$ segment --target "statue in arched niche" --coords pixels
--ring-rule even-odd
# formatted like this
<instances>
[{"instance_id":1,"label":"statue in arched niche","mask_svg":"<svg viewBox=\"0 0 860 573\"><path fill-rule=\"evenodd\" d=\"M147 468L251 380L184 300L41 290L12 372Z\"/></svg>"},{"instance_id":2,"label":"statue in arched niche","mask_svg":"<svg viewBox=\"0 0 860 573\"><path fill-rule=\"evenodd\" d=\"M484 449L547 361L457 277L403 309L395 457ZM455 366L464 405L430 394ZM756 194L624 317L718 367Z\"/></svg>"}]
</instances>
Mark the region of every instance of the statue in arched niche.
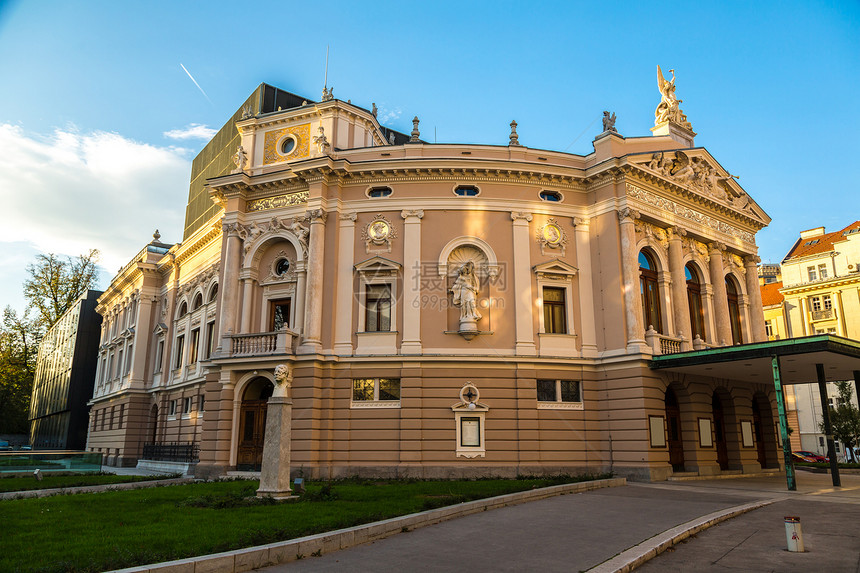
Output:
<instances>
[{"instance_id":1,"label":"statue in arched niche","mask_svg":"<svg viewBox=\"0 0 860 573\"><path fill-rule=\"evenodd\" d=\"M473 261L468 261L458 268L458 276L451 290L453 294L453 305L460 307L460 331L473 331L477 330L476 322L483 317L478 311L477 304L479 285L475 272L475 267Z\"/></svg>"}]
</instances>

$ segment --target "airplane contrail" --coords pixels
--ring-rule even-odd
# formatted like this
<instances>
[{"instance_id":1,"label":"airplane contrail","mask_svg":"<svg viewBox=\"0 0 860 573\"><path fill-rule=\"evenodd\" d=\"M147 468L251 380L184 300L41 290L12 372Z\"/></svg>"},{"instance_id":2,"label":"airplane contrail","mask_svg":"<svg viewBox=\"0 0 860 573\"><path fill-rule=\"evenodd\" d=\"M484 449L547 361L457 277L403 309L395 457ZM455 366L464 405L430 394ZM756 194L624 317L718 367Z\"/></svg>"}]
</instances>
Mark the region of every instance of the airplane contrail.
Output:
<instances>
[{"instance_id":1,"label":"airplane contrail","mask_svg":"<svg viewBox=\"0 0 860 573\"><path fill-rule=\"evenodd\" d=\"M203 89L191 74L185 67L181 62L180 65L185 72L192 81L198 88L210 104L212 104L211 100Z\"/></svg>"}]
</instances>

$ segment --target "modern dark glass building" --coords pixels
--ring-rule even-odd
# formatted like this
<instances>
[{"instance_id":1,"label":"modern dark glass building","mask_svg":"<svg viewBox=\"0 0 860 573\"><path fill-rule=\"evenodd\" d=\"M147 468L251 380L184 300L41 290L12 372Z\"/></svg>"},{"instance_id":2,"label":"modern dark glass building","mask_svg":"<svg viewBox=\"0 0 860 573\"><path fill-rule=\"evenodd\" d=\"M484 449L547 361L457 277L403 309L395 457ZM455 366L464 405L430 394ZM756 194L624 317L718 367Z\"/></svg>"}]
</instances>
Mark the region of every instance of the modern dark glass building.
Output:
<instances>
[{"instance_id":1,"label":"modern dark glass building","mask_svg":"<svg viewBox=\"0 0 860 573\"><path fill-rule=\"evenodd\" d=\"M59 449L82 450L86 447L87 429L89 416L87 402L92 396L97 360L102 317L94 310L102 291L88 290L45 335L40 345L33 387L30 414L30 443L34 449Z\"/></svg>"}]
</instances>

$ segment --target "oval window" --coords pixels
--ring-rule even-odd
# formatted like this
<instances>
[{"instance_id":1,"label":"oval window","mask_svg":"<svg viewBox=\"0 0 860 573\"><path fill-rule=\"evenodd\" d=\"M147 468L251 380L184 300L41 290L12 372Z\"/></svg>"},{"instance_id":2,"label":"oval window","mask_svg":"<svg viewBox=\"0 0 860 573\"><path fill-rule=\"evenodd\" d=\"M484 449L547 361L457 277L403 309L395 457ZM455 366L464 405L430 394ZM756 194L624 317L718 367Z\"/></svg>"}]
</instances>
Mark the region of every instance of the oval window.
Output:
<instances>
[{"instance_id":1,"label":"oval window","mask_svg":"<svg viewBox=\"0 0 860 573\"><path fill-rule=\"evenodd\" d=\"M275 266L275 271L276 275L281 276L288 272L290 268L290 264L289 260L285 258L280 258L277 262Z\"/></svg>"},{"instance_id":2,"label":"oval window","mask_svg":"<svg viewBox=\"0 0 860 573\"><path fill-rule=\"evenodd\" d=\"M550 190L544 190L539 193L540 199L545 201L558 202L562 201L562 195L558 191Z\"/></svg>"},{"instance_id":3,"label":"oval window","mask_svg":"<svg viewBox=\"0 0 860 573\"><path fill-rule=\"evenodd\" d=\"M387 197L392 194L392 189L389 187L373 187L368 192L368 196L372 198L376 198Z\"/></svg>"},{"instance_id":4,"label":"oval window","mask_svg":"<svg viewBox=\"0 0 860 573\"><path fill-rule=\"evenodd\" d=\"M283 140L281 147L281 154L287 155L293 152L296 146L296 140L292 137L288 137Z\"/></svg>"},{"instance_id":5,"label":"oval window","mask_svg":"<svg viewBox=\"0 0 860 573\"><path fill-rule=\"evenodd\" d=\"M476 186L466 185L462 185L455 188L454 193L459 196L469 196L467 197L476 196L479 194L479 190Z\"/></svg>"}]
</instances>

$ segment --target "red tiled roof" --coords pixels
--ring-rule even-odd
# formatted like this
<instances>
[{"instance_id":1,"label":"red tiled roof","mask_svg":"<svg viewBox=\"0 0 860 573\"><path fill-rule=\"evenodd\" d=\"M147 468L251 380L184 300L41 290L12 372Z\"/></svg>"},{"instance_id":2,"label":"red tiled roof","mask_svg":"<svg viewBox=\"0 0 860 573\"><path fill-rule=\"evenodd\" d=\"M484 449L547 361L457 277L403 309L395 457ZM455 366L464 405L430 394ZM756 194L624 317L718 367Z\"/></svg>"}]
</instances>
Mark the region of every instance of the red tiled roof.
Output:
<instances>
[{"instance_id":1,"label":"red tiled roof","mask_svg":"<svg viewBox=\"0 0 860 573\"><path fill-rule=\"evenodd\" d=\"M786 256L784 262L792 258L801 257L828 252L833 250L833 243L844 238L842 234L851 229L860 229L860 220L855 222L838 231L804 239L799 239ZM814 240L814 244L808 244Z\"/></svg>"},{"instance_id":2,"label":"red tiled roof","mask_svg":"<svg viewBox=\"0 0 860 573\"><path fill-rule=\"evenodd\" d=\"M778 291L783 287L783 282L775 282L760 286L762 301L762 305L766 307L779 304L783 302L784 298L782 294Z\"/></svg>"}]
</instances>

